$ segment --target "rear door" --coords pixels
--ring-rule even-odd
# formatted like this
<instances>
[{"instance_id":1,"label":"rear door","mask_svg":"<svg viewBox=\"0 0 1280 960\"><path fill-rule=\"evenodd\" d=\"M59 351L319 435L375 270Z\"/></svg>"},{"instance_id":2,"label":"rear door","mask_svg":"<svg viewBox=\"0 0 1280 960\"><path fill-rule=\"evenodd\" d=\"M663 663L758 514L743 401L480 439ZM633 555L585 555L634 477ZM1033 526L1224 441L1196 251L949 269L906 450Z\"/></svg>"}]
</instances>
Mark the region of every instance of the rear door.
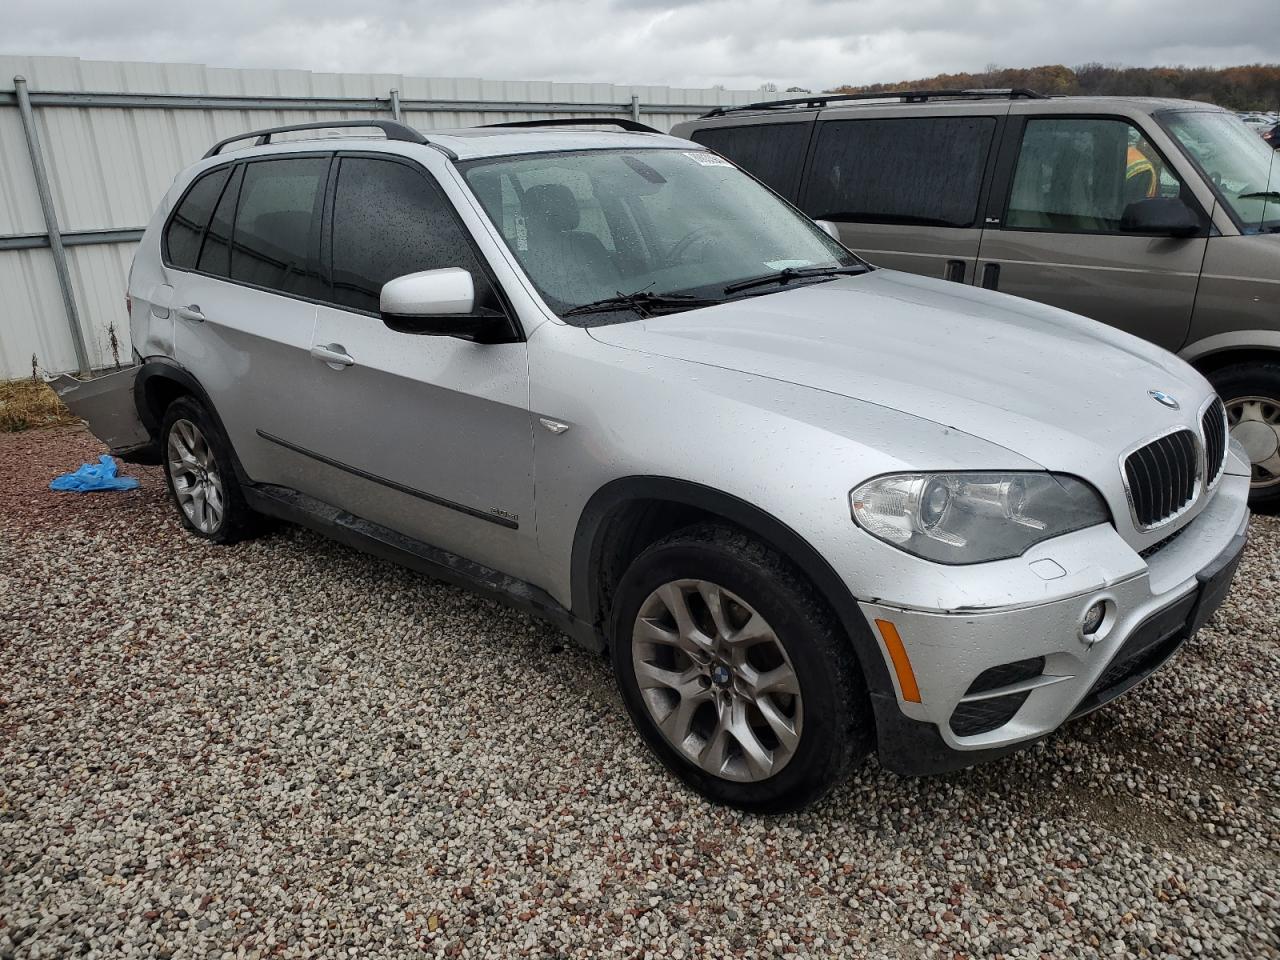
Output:
<instances>
[{"instance_id":1,"label":"rear door","mask_svg":"<svg viewBox=\"0 0 1280 960\"><path fill-rule=\"evenodd\" d=\"M973 282L982 234L981 211L994 160L994 147L1009 104L1006 99L987 102L940 102L923 105L880 105L826 110L819 116L810 160L801 189L801 208L811 217L836 223L843 243L876 265L962 282Z\"/></svg>"},{"instance_id":2,"label":"rear door","mask_svg":"<svg viewBox=\"0 0 1280 960\"><path fill-rule=\"evenodd\" d=\"M1162 131L1141 129L1133 120L1121 116L1073 115L1055 112L1061 107L1019 103L1010 117L980 255L980 281L983 286L1057 306L1118 327L1174 351L1186 340L1208 237L1208 218L1181 174L1154 140L1163 139ZM1204 235L1186 238L1135 235L1120 230L1121 217L1127 204L1155 197L1179 197L1203 216Z\"/></svg>"},{"instance_id":3,"label":"rear door","mask_svg":"<svg viewBox=\"0 0 1280 960\"><path fill-rule=\"evenodd\" d=\"M297 403L296 387L301 377L311 374L310 349L318 296L324 293L319 264L321 214L331 158L329 154L275 157L236 164L226 179L207 229L192 244L183 226L168 236L167 258L175 267L179 258L188 268L174 271L175 358L195 376L208 393L247 472L253 480L305 488L307 461L263 439L262 433L288 433L294 423L311 415ZM188 245L197 248L192 268Z\"/></svg>"}]
</instances>

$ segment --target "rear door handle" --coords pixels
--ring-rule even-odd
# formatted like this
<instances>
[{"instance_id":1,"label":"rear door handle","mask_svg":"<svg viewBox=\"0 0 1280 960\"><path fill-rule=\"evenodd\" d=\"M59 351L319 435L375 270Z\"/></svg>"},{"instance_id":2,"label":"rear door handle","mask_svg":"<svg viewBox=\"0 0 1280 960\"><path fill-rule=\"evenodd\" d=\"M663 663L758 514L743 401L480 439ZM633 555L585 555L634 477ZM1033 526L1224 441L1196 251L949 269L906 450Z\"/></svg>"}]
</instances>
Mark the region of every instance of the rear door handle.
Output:
<instances>
[{"instance_id":1,"label":"rear door handle","mask_svg":"<svg viewBox=\"0 0 1280 960\"><path fill-rule=\"evenodd\" d=\"M982 288L993 290L998 290L1000 271L1000 264L996 263L988 263L984 265L981 283Z\"/></svg>"},{"instance_id":2,"label":"rear door handle","mask_svg":"<svg viewBox=\"0 0 1280 960\"><path fill-rule=\"evenodd\" d=\"M353 357L347 353L342 345L334 343L326 345L312 345L310 352L311 356L324 362L334 369L339 369L353 365L355 361Z\"/></svg>"},{"instance_id":3,"label":"rear door handle","mask_svg":"<svg viewBox=\"0 0 1280 960\"><path fill-rule=\"evenodd\" d=\"M965 281L966 266L965 261L956 259L946 261L943 278L949 281L961 283Z\"/></svg>"},{"instance_id":4,"label":"rear door handle","mask_svg":"<svg viewBox=\"0 0 1280 960\"><path fill-rule=\"evenodd\" d=\"M178 307L176 311L177 315L182 319L194 322L204 322L206 318L199 306L195 304Z\"/></svg>"}]
</instances>

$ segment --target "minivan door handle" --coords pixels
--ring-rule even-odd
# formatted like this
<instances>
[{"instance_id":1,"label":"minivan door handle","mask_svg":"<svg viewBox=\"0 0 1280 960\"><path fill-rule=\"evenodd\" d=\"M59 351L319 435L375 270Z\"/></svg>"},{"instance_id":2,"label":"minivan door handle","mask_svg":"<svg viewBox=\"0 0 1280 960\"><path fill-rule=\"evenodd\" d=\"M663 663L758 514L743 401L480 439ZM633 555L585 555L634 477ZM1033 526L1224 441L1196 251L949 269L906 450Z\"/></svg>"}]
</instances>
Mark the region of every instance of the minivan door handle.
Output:
<instances>
[{"instance_id":1,"label":"minivan door handle","mask_svg":"<svg viewBox=\"0 0 1280 960\"><path fill-rule=\"evenodd\" d=\"M943 279L949 281L961 283L965 282L966 265L964 260L953 259L947 261L944 270Z\"/></svg>"},{"instance_id":2,"label":"minivan door handle","mask_svg":"<svg viewBox=\"0 0 1280 960\"><path fill-rule=\"evenodd\" d=\"M982 288L993 290L998 290L1000 270L1000 264L996 263L988 263L984 265L981 283Z\"/></svg>"},{"instance_id":3,"label":"minivan door handle","mask_svg":"<svg viewBox=\"0 0 1280 960\"><path fill-rule=\"evenodd\" d=\"M334 369L341 369L353 365L355 361L353 357L347 353L342 345L334 343L326 345L313 345L310 350L311 356L324 362Z\"/></svg>"},{"instance_id":4,"label":"minivan door handle","mask_svg":"<svg viewBox=\"0 0 1280 960\"><path fill-rule=\"evenodd\" d=\"M194 322L203 322L207 319L197 304L191 304L190 305L178 307L176 311L179 318Z\"/></svg>"}]
</instances>

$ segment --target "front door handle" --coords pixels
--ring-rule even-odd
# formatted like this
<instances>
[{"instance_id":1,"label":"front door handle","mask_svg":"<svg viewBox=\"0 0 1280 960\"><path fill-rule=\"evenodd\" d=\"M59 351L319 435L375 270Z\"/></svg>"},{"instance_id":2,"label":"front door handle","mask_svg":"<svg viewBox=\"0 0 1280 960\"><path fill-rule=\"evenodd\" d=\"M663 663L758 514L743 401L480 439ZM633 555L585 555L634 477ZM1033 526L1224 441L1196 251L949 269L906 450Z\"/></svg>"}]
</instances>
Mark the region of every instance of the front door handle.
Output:
<instances>
[{"instance_id":1,"label":"front door handle","mask_svg":"<svg viewBox=\"0 0 1280 960\"><path fill-rule=\"evenodd\" d=\"M344 347L339 344L334 343L326 345L312 345L310 352L311 356L324 362L334 369L340 369L354 365L354 358L346 352Z\"/></svg>"},{"instance_id":2,"label":"front door handle","mask_svg":"<svg viewBox=\"0 0 1280 960\"><path fill-rule=\"evenodd\" d=\"M197 304L191 304L190 305L178 307L176 311L178 316L182 319L194 322L203 322L207 319Z\"/></svg>"},{"instance_id":3,"label":"front door handle","mask_svg":"<svg viewBox=\"0 0 1280 960\"><path fill-rule=\"evenodd\" d=\"M947 261L944 270L943 278L948 281L963 283L965 282L966 265L964 260L953 259Z\"/></svg>"},{"instance_id":4,"label":"front door handle","mask_svg":"<svg viewBox=\"0 0 1280 960\"><path fill-rule=\"evenodd\" d=\"M999 263L990 263L984 264L981 283L982 287L989 290L998 290L1001 269Z\"/></svg>"}]
</instances>

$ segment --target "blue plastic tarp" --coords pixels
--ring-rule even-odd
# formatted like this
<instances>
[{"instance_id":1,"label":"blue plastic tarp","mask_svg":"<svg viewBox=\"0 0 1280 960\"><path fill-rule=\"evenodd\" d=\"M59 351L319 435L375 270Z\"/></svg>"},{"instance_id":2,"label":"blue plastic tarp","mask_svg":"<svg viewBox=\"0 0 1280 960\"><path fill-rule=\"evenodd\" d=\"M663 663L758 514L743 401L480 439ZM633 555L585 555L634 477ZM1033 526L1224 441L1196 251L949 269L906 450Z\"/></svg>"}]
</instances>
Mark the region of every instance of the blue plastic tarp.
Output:
<instances>
[{"instance_id":1,"label":"blue plastic tarp","mask_svg":"<svg viewBox=\"0 0 1280 960\"><path fill-rule=\"evenodd\" d=\"M98 464L85 463L76 471L59 476L50 483L50 489L56 491L86 492L108 490L127 490L137 488L140 482L135 478L117 475L117 466L115 461L110 455L101 455Z\"/></svg>"}]
</instances>

